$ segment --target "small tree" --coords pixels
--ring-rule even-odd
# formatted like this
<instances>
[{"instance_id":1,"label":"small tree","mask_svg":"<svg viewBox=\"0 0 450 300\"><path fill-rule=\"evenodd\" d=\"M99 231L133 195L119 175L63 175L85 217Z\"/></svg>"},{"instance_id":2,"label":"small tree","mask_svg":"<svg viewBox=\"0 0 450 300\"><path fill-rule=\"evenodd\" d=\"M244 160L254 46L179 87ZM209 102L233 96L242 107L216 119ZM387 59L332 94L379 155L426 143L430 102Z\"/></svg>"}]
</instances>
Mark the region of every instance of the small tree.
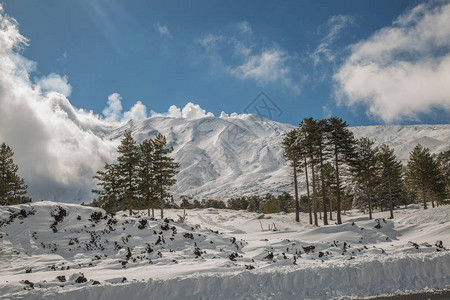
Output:
<instances>
[{"instance_id":1,"label":"small tree","mask_svg":"<svg viewBox=\"0 0 450 300\"><path fill-rule=\"evenodd\" d=\"M394 218L393 210L394 206L393 194L399 194L402 190L403 185L402 176L402 165L400 161L396 161L396 157L394 154L394 150L387 145L383 145L379 150L376 156L377 160L376 167L379 174L379 179L380 181L379 188L382 193L388 195L389 200L390 218Z\"/></svg>"},{"instance_id":2,"label":"small tree","mask_svg":"<svg viewBox=\"0 0 450 300\"><path fill-rule=\"evenodd\" d=\"M100 196L97 199L99 206L108 211L114 213L118 211L118 206L123 207L123 189L120 184L120 174L119 169L117 164L110 164L106 163L103 171L97 171L97 175L93 177L98 180L97 185L101 187L100 189L93 189L92 192L96 193Z\"/></svg>"},{"instance_id":3,"label":"small tree","mask_svg":"<svg viewBox=\"0 0 450 300\"><path fill-rule=\"evenodd\" d=\"M24 179L20 177L17 173L19 167L13 162L13 158L14 153L10 147L3 142L0 147L0 204L5 205L11 205L29 202L31 202L31 198L25 196L27 193L27 186L24 182Z\"/></svg>"},{"instance_id":4,"label":"small tree","mask_svg":"<svg viewBox=\"0 0 450 300\"><path fill-rule=\"evenodd\" d=\"M288 193L286 192L284 192L277 197L278 204L279 202L280 211L287 213L291 211L292 207L293 207L294 201L293 197Z\"/></svg>"},{"instance_id":5,"label":"small tree","mask_svg":"<svg viewBox=\"0 0 450 300\"><path fill-rule=\"evenodd\" d=\"M139 159L138 154L137 147L133 138L130 131L125 131L124 137L118 147L119 156L117 159L118 163L118 167L120 174L120 184L124 191L124 199L128 207L131 216L134 202L137 198L138 187L138 183L137 164Z\"/></svg>"},{"instance_id":6,"label":"small tree","mask_svg":"<svg viewBox=\"0 0 450 300\"><path fill-rule=\"evenodd\" d=\"M157 200L155 180L155 171L153 166L154 162L155 149L153 140L148 139L143 141L138 148L139 153L138 170L138 187L142 201L143 206L147 208L149 217L150 215L150 209L152 209L152 215L154 218L154 206Z\"/></svg>"},{"instance_id":7,"label":"small tree","mask_svg":"<svg viewBox=\"0 0 450 300\"><path fill-rule=\"evenodd\" d=\"M377 148L373 148L374 142L367 138L361 138L358 142L355 152L355 156L352 162L352 166L351 170L354 181L362 185L364 189L364 191L368 204L369 215L369 219L372 219L372 200L374 187L375 187L377 182L376 165L376 158Z\"/></svg>"},{"instance_id":8,"label":"small tree","mask_svg":"<svg viewBox=\"0 0 450 300\"><path fill-rule=\"evenodd\" d=\"M427 200L431 198L433 208L434 206L433 196L439 193L444 193L443 184L443 177L437 162L431 154L428 148L424 148L419 144L412 151L407 165L406 178L409 189L417 195L420 194L423 201L424 209L427 209Z\"/></svg>"},{"instance_id":9,"label":"small tree","mask_svg":"<svg viewBox=\"0 0 450 300\"><path fill-rule=\"evenodd\" d=\"M447 151L439 153L437 157L437 162L439 166L442 175L443 183L445 187L445 197L450 197L450 150L447 150Z\"/></svg>"},{"instance_id":10,"label":"small tree","mask_svg":"<svg viewBox=\"0 0 450 300\"><path fill-rule=\"evenodd\" d=\"M165 136L160 133L159 132L153 141L154 148L153 163L153 168L155 187L155 194L159 198L161 205L161 218L164 218L164 200L171 195L168 192L170 188L176 181L174 177L178 172L176 169L179 167L179 164L175 162L173 158L168 155L173 152L173 147L167 148L166 149L167 143Z\"/></svg>"}]
</instances>

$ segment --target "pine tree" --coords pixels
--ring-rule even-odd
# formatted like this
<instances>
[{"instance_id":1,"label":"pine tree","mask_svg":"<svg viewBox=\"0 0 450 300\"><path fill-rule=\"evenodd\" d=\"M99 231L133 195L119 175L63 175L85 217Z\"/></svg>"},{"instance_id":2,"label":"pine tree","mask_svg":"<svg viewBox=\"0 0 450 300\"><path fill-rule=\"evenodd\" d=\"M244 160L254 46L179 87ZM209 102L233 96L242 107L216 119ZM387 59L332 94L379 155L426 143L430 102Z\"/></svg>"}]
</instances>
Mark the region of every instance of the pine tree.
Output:
<instances>
[{"instance_id":1,"label":"pine tree","mask_svg":"<svg viewBox=\"0 0 450 300\"><path fill-rule=\"evenodd\" d=\"M316 141L318 153L318 157L320 165L320 176L321 180L322 198L323 212L324 216L323 219L324 225L328 225L327 214L327 197L325 182L325 173L324 175L325 170L324 163L328 155L326 150L327 126L326 120L319 120L316 122L317 130L317 134Z\"/></svg>"},{"instance_id":2,"label":"pine tree","mask_svg":"<svg viewBox=\"0 0 450 300\"><path fill-rule=\"evenodd\" d=\"M314 174L315 165L319 165L320 179L322 187L322 206L324 213L323 221L324 225L328 225L327 214L326 193L324 175L324 163L327 157L326 146L326 120L316 120L312 118L305 118L300 125L305 134L305 145L307 154L310 158L311 169L313 174L312 178L313 188L313 195L314 209L317 205L317 195L315 191L317 191L316 178ZM317 211L315 211L315 222L317 217Z\"/></svg>"},{"instance_id":3,"label":"pine tree","mask_svg":"<svg viewBox=\"0 0 450 300\"><path fill-rule=\"evenodd\" d=\"M336 181L336 188L337 210L337 223L342 225L341 212L341 191L340 168L341 164L348 164L352 156L353 156L355 140L352 132L348 128L348 124L340 118L336 117L332 117L328 119L328 144L331 150L333 156Z\"/></svg>"},{"instance_id":4,"label":"pine tree","mask_svg":"<svg viewBox=\"0 0 450 300\"><path fill-rule=\"evenodd\" d=\"M18 166L14 164L13 157L14 153L10 147L3 142L0 147L0 204L5 205L11 205L29 202L31 202L31 198L25 196L27 193L27 185L25 185L24 180L17 174Z\"/></svg>"},{"instance_id":5,"label":"pine tree","mask_svg":"<svg viewBox=\"0 0 450 300\"><path fill-rule=\"evenodd\" d=\"M286 192L284 192L277 197L278 204L279 203L281 213L282 212L289 213L293 206L294 200L292 196L288 193Z\"/></svg>"},{"instance_id":6,"label":"pine tree","mask_svg":"<svg viewBox=\"0 0 450 300\"><path fill-rule=\"evenodd\" d=\"M160 200L161 208L161 218L164 218L164 200L171 195L167 192L170 188L176 181L174 177L178 172L176 169L179 167L179 164L175 162L173 158L168 155L173 151L173 147L167 148L166 147L167 144L165 136L160 133L158 133L154 140L153 173L154 171L155 189L155 193Z\"/></svg>"},{"instance_id":7,"label":"pine tree","mask_svg":"<svg viewBox=\"0 0 450 300\"><path fill-rule=\"evenodd\" d=\"M300 143L299 151L301 151L301 156L303 159L302 164L303 162L303 168L305 173L305 177L307 194L307 202L309 218L309 224L313 224L311 199L309 182L308 169L308 154L309 149L305 124L302 122L297 130L299 145Z\"/></svg>"},{"instance_id":8,"label":"pine tree","mask_svg":"<svg viewBox=\"0 0 450 300\"><path fill-rule=\"evenodd\" d=\"M123 189L120 184L120 174L119 169L117 164L110 164L106 163L103 171L97 171L97 175L93 177L98 180L97 185L101 187L101 189L93 189L92 192L96 193L100 196L97 199L100 207L108 211L113 213L117 212L119 207L124 207L122 202L123 198Z\"/></svg>"},{"instance_id":9,"label":"pine tree","mask_svg":"<svg viewBox=\"0 0 450 300\"><path fill-rule=\"evenodd\" d=\"M424 209L427 209L427 195L430 191L431 187L430 174L430 169L432 166L432 158L430 153L428 149L422 147L419 143L413 150L410 154L409 160L407 166L406 177L409 189L413 191L416 195L420 193L422 197Z\"/></svg>"},{"instance_id":10,"label":"pine tree","mask_svg":"<svg viewBox=\"0 0 450 300\"><path fill-rule=\"evenodd\" d=\"M286 136L283 140L282 144L284 151L284 155L288 161L289 161L293 171L294 190L295 206L295 214L296 222L300 222L299 213L299 204L298 191L297 170L300 163L300 151L299 147L298 130L294 129L289 131Z\"/></svg>"},{"instance_id":11,"label":"pine tree","mask_svg":"<svg viewBox=\"0 0 450 300\"><path fill-rule=\"evenodd\" d=\"M374 142L367 138L362 138L358 140L357 145L355 151L355 156L352 160L351 164L352 164L351 168L353 179L358 183L362 185L368 202L369 215L369 219L372 219L372 203L373 191L377 181L376 172L376 158L377 148L373 148Z\"/></svg>"},{"instance_id":12,"label":"pine tree","mask_svg":"<svg viewBox=\"0 0 450 300\"><path fill-rule=\"evenodd\" d=\"M329 199L329 207L330 220L332 220L333 203L333 199L337 198L336 197L333 192L336 188L336 183L335 170L334 166L330 162L326 162L324 165L324 173L323 171L324 177L327 199Z\"/></svg>"},{"instance_id":13,"label":"pine tree","mask_svg":"<svg viewBox=\"0 0 450 300\"><path fill-rule=\"evenodd\" d=\"M136 144L131 134L131 131L126 131L120 145L118 147L119 156L117 159L118 163L118 167L120 174L120 184L124 191L124 199L128 207L131 216L134 203L137 199L138 187L137 165L139 158Z\"/></svg>"},{"instance_id":14,"label":"pine tree","mask_svg":"<svg viewBox=\"0 0 450 300\"><path fill-rule=\"evenodd\" d=\"M139 182L138 186L143 202L144 207L146 207L148 211L148 215L150 216L150 209L152 209L152 214L154 218L154 206L157 199L155 182L154 165L153 167L154 161L155 149L153 140L149 139L143 141L139 146L139 153L138 172Z\"/></svg>"},{"instance_id":15,"label":"pine tree","mask_svg":"<svg viewBox=\"0 0 450 300\"><path fill-rule=\"evenodd\" d=\"M383 193L388 195L389 200L390 218L394 218L393 210L394 208L394 204L393 195L401 192L403 187L402 174L402 165L400 161L396 161L396 157L394 154L394 150L387 145L383 145L379 150L376 156L377 160L376 167L379 174L380 183L379 188Z\"/></svg>"},{"instance_id":16,"label":"pine tree","mask_svg":"<svg viewBox=\"0 0 450 300\"><path fill-rule=\"evenodd\" d=\"M450 197L450 150L447 150L447 151L439 153L437 157L437 162L441 172L443 181L443 185L445 186L445 197Z\"/></svg>"},{"instance_id":17,"label":"pine tree","mask_svg":"<svg viewBox=\"0 0 450 300\"><path fill-rule=\"evenodd\" d=\"M312 177L312 203L314 220L314 224L318 227L317 208L317 194L316 183L315 168L318 162L317 156L316 139L316 131L315 120L312 118L305 118L300 124L300 130L302 134L305 156L309 158L308 165L311 169Z\"/></svg>"}]
</instances>

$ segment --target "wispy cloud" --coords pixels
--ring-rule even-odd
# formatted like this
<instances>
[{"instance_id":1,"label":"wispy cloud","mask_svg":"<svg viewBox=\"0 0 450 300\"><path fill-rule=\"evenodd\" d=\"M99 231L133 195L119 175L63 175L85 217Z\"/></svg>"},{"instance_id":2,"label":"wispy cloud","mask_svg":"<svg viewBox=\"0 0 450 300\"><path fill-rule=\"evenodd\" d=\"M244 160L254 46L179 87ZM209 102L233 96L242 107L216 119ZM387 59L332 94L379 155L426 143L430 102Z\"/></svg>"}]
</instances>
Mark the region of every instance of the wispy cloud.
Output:
<instances>
[{"instance_id":1,"label":"wispy cloud","mask_svg":"<svg viewBox=\"0 0 450 300\"><path fill-rule=\"evenodd\" d=\"M245 21L243 21L235 24L235 26L238 30L240 33L245 34L252 34L252 28L249 22Z\"/></svg>"},{"instance_id":2,"label":"wispy cloud","mask_svg":"<svg viewBox=\"0 0 450 300\"><path fill-rule=\"evenodd\" d=\"M321 39L320 43L311 55L312 60L313 58L314 65L318 65L321 61L332 62L335 60L337 51L333 44L340 37L341 33L345 28L354 23L355 19L353 16L343 15L335 15L330 18L324 26L327 30L327 34Z\"/></svg>"},{"instance_id":3,"label":"wispy cloud","mask_svg":"<svg viewBox=\"0 0 450 300\"><path fill-rule=\"evenodd\" d=\"M239 34L245 33L246 37L232 33L228 34L208 34L197 41L202 46L204 53L209 59L214 69L218 70L242 80L252 80L263 86L270 84L279 84L297 94L301 92L300 82L294 75L293 69L293 64L296 60L294 56L290 54L280 46L273 43L270 47L254 41L257 40L251 37L252 33L251 26L247 21L234 24L234 27Z\"/></svg>"},{"instance_id":4,"label":"wispy cloud","mask_svg":"<svg viewBox=\"0 0 450 300\"><path fill-rule=\"evenodd\" d=\"M167 26L166 25L162 25L159 23L157 23L156 26L157 31L159 32L161 36L168 37L166 38L172 39L173 37L170 32Z\"/></svg>"},{"instance_id":5,"label":"wispy cloud","mask_svg":"<svg viewBox=\"0 0 450 300\"><path fill-rule=\"evenodd\" d=\"M429 113L436 108L450 111L450 4L446 2L434 2L421 4L412 9L405 12L395 20L391 26L380 29L367 39L355 44L351 47L351 54L333 76L336 83L336 95L339 103L349 106L362 105L367 107L367 114L380 119L387 123L397 122L405 119L416 120L420 114Z\"/></svg>"},{"instance_id":6,"label":"wispy cloud","mask_svg":"<svg viewBox=\"0 0 450 300\"><path fill-rule=\"evenodd\" d=\"M240 65L234 67L230 66L228 68L230 73L240 79L252 79L262 84L274 83L278 82L289 88L296 93L300 93L300 88L299 84L294 83L291 77L291 69L289 65L289 61L291 58L284 50L277 48L270 48L272 49L263 50L259 53L253 54L245 54L245 61Z\"/></svg>"}]
</instances>

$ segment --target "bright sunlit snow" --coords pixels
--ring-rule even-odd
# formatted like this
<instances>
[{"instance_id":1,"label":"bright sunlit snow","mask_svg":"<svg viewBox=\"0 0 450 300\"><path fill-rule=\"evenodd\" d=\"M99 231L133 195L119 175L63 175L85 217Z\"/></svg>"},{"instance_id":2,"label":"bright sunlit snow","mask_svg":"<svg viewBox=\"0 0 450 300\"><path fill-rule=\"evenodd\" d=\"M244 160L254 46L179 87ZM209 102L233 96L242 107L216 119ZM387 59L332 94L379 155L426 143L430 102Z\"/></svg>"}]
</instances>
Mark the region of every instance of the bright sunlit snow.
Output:
<instances>
[{"instance_id":1,"label":"bright sunlit snow","mask_svg":"<svg viewBox=\"0 0 450 300\"><path fill-rule=\"evenodd\" d=\"M301 214L301 222L297 225L292 214L262 214L228 210L202 209L188 210L186 223L175 223L182 210L166 210L167 220L153 220L141 212L142 216L108 215L102 210L83 206L50 202L40 202L31 204L0 208L1 259L0 292L4 299L125 299L132 294L133 298L174 299L269 299L341 298L422 291L448 288L450 269L450 206L445 206L424 210L417 205L395 211L395 219L389 221L387 212L374 213L374 221L355 210L345 212L343 225L317 228L307 224L307 214Z\"/></svg>"}]
</instances>

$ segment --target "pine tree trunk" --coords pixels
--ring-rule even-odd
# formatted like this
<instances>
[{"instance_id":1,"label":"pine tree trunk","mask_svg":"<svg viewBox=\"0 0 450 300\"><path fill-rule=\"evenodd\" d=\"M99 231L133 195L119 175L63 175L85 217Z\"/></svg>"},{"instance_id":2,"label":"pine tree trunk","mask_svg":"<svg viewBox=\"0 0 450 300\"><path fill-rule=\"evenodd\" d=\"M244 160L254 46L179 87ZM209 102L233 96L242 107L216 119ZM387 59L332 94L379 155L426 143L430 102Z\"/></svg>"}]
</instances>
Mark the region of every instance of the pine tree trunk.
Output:
<instances>
[{"instance_id":1,"label":"pine tree trunk","mask_svg":"<svg viewBox=\"0 0 450 300\"><path fill-rule=\"evenodd\" d=\"M127 199L128 197L128 203L129 215L132 216L132 205L131 198L128 194Z\"/></svg>"},{"instance_id":2,"label":"pine tree trunk","mask_svg":"<svg viewBox=\"0 0 450 300\"><path fill-rule=\"evenodd\" d=\"M337 224L342 224L341 213L341 206L340 187L340 179L338 167L338 157L337 148L335 145L335 168L336 182L336 186L337 206Z\"/></svg>"},{"instance_id":3,"label":"pine tree trunk","mask_svg":"<svg viewBox=\"0 0 450 300\"><path fill-rule=\"evenodd\" d=\"M295 159L293 162L294 170L294 186L295 192L294 190L295 195L296 211L296 222L300 222L299 215L299 205L298 192L297 175L297 167Z\"/></svg>"},{"instance_id":4,"label":"pine tree trunk","mask_svg":"<svg viewBox=\"0 0 450 300\"><path fill-rule=\"evenodd\" d=\"M393 201L392 196L391 183L389 179L388 184L389 198L390 214L390 219L393 219L394 218L393 211Z\"/></svg>"},{"instance_id":5,"label":"pine tree trunk","mask_svg":"<svg viewBox=\"0 0 450 300\"><path fill-rule=\"evenodd\" d=\"M165 218L164 217L164 211L163 213L164 208L164 204L163 189L162 182L160 185L160 189L161 205L161 219Z\"/></svg>"},{"instance_id":6,"label":"pine tree trunk","mask_svg":"<svg viewBox=\"0 0 450 300\"><path fill-rule=\"evenodd\" d=\"M317 211L317 199L316 186L315 179L314 164L311 165L312 173L312 178L313 196L313 203L314 219L314 223L317 227L318 226Z\"/></svg>"},{"instance_id":7,"label":"pine tree trunk","mask_svg":"<svg viewBox=\"0 0 450 300\"><path fill-rule=\"evenodd\" d=\"M310 224L313 224L312 213L311 204L311 200L309 186L308 169L307 164L307 160L305 156L304 160L305 164L305 171L306 183L307 191L308 203L309 221Z\"/></svg>"},{"instance_id":8,"label":"pine tree trunk","mask_svg":"<svg viewBox=\"0 0 450 300\"><path fill-rule=\"evenodd\" d=\"M321 178L322 192L323 212L323 221L324 225L328 225L327 215L326 198L325 182L324 175L324 170L322 152L322 147L320 144L319 148L320 162L320 170Z\"/></svg>"},{"instance_id":9,"label":"pine tree trunk","mask_svg":"<svg viewBox=\"0 0 450 300\"><path fill-rule=\"evenodd\" d=\"M423 182L422 185L422 194L424 206L424 209L427 209L427 204L426 193L425 188Z\"/></svg>"},{"instance_id":10,"label":"pine tree trunk","mask_svg":"<svg viewBox=\"0 0 450 300\"><path fill-rule=\"evenodd\" d=\"M330 215L329 220L333 220L332 215L332 209L333 211L332 206L332 197L330 197L330 200L329 205L330 203L329 208L329 213Z\"/></svg>"},{"instance_id":11,"label":"pine tree trunk","mask_svg":"<svg viewBox=\"0 0 450 300\"><path fill-rule=\"evenodd\" d=\"M369 212L369 219L372 220L372 194L371 189L372 188L368 187L368 196Z\"/></svg>"}]
</instances>

